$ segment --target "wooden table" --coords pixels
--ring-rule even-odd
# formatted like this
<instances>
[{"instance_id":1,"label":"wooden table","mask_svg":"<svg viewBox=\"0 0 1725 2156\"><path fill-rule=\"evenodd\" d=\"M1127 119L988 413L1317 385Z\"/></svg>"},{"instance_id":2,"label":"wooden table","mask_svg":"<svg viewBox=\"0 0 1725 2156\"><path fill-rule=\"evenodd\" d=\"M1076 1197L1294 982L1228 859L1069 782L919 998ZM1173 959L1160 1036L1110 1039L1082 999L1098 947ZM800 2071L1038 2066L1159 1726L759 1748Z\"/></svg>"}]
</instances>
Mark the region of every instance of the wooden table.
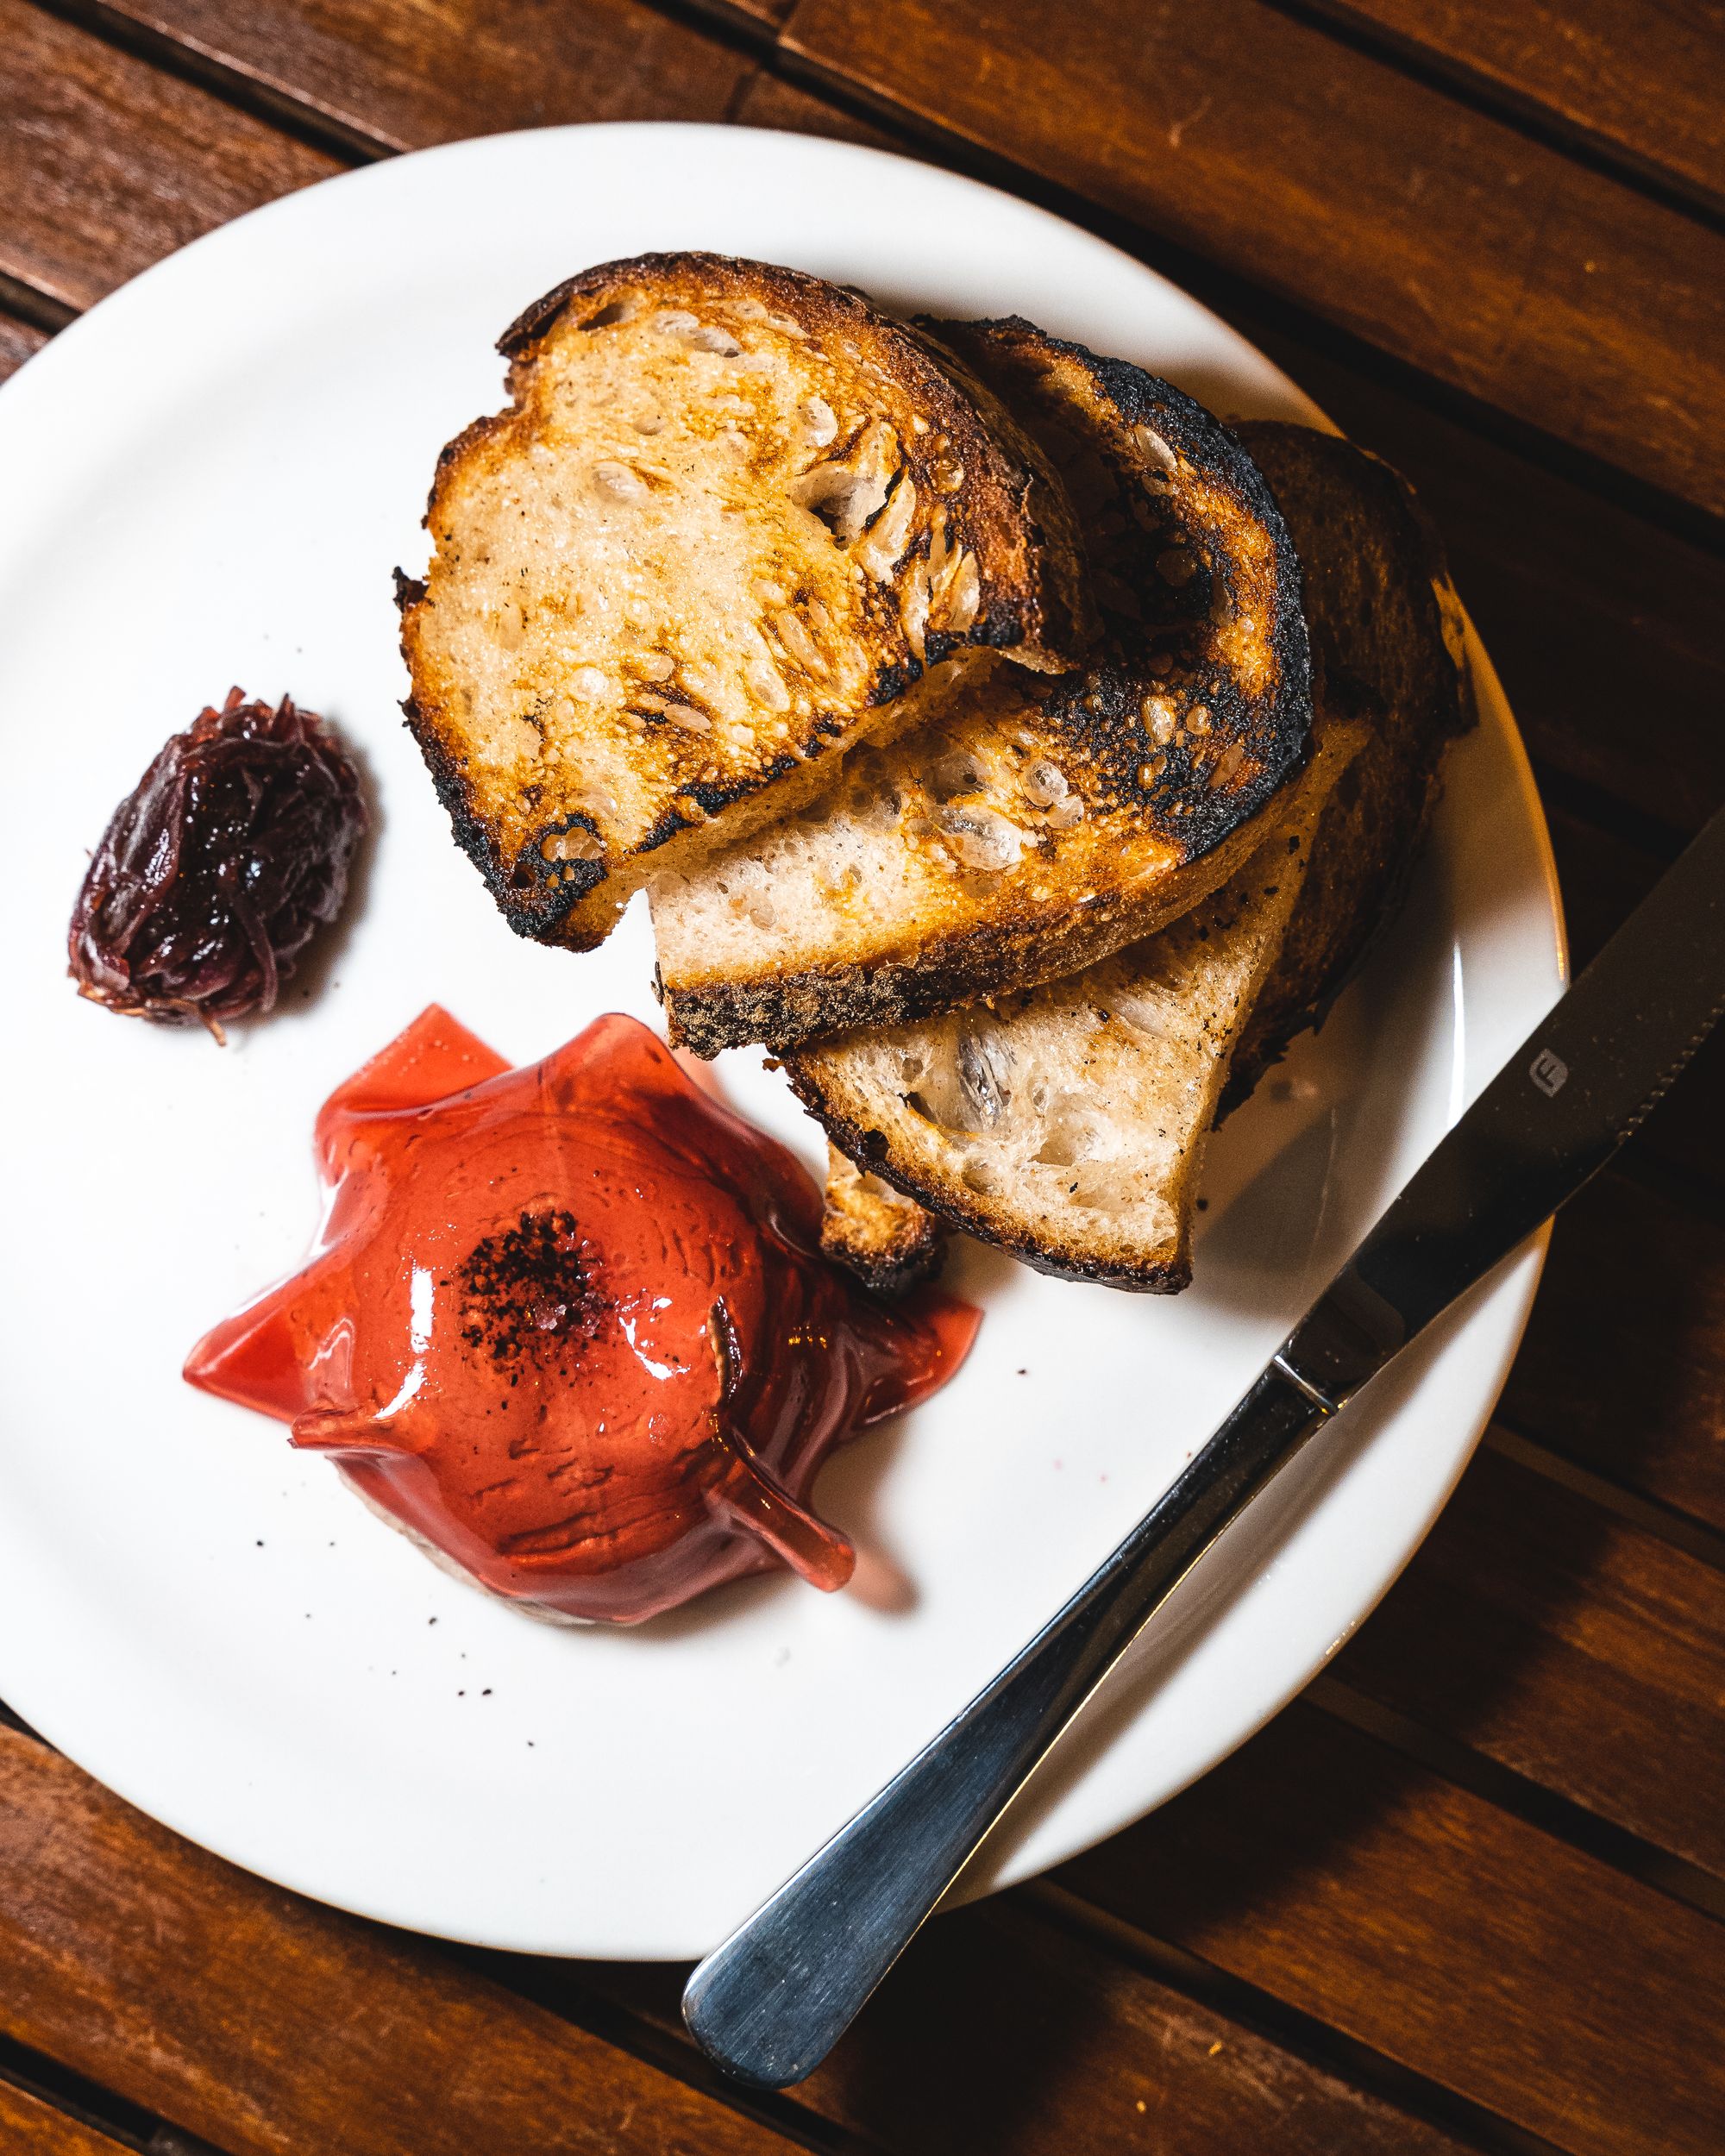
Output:
<instances>
[{"instance_id":1,"label":"wooden table","mask_svg":"<svg viewBox=\"0 0 1725 2156\"><path fill-rule=\"evenodd\" d=\"M234 1871L135 1814L20 1727L0 1727L0 2147L81 2156L215 2147L232 2156L541 2156L542 2152L1155 2152L1160 2156L1570 2151L1576 2156L1720 2156L1725 2139L1725 1049L1720 1042L1560 1225L1536 1315L1492 1431L1441 1523L1383 1606L1300 1702L1189 1794L1052 1877L935 1923L825 2069L782 2099L745 2096L709 2073L679 2032L680 1970L544 1962L453 1950L339 1916ZM1173 273L1266 348L1358 437L1408 472L1436 516L1537 763L1583 960L1724 793L1725 16L1706 0L740 0L704 7L610 0L0 0L0 367L18 365L87 304L174 247L261 201L365 160L474 133L564 121L669 116L883 140L1044 200Z\"/></svg>"}]
</instances>

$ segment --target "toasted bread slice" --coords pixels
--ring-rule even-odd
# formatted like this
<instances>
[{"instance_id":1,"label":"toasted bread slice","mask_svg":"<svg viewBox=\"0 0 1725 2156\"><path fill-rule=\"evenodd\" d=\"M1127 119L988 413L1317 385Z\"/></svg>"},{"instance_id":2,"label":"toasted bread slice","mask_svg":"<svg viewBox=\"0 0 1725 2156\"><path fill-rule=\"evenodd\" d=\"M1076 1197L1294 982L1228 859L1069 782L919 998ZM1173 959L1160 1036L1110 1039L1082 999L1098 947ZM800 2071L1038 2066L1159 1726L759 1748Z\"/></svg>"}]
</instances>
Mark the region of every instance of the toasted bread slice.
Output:
<instances>
[{"instance_id":1,"label":"toasted bread slice","mask_svg":"<svg viewBox=\"0 0 1725 2156\"><path fill-rule=\"evenodd\" d=\"M1368 691L1380 718L1365 748L1340 782L1316 836L1311 874L1280 958L1237 1050L1224 1100L1225 1111L1239 1103L1298 1032L1320 1022L1378 930L1394 914L1439 793L1438 769L1445 748L1475 721L1472 687L1465 655L1465 616L1450 578L1443 542L1406 481L1389 464L1339 438L1294 424L1256 421L1239 429L1279 498L1304 562L1307 621L1325 666Z\"/></svg>"},{"instance_id":2,"label":"toasted bread slice","mask_svg":"<svg viewBox=\"0 0 1725 2156\"><path fill-rule=\"evenodd\" d=\"M1190 1282L1190 1228L1204 1143L1217 1111L1231 1053L1278 952L1309 862L1311 840L1329 793L1364 737L1357 723L1324 724L1317 751L1258 850L1227 884L1158 934L1068 979L910 1026L860 1032L802 1048L786 1061L793 1087L848 1156L943 1218L1044 1271L1144 1291L1173 1293Z\"/></svg>"},{"instance_id":3,"label":"toasted bread slice","mask_svg":"<svg viewBox=\"0 0 1725 2156\"><path fill-rule=\"evenodd\" d=\"M883 1114L904 1092L868 1036L800 1054L790 1068L806 1102L879 1176L923 1196L950 1218L1052 1272L1170 1292L1187 1283L1192 1210L1208 1122L1240 1100L1295 1031L1321 1018L1378 926L1390 916L1435 799L1442 750L1472 719L1459 611L1440 541L1397 474L1340 439L1266 422L1240 429L1274 484L1303 556L1308 614L1322 667L1326 708L1364 725L1364 737L1321 806L1304 878L1267 975L1258 970L1273 918L1270 848L1256 897L1250 875L1210 906L1210 916L1170 930L1074 982L1038 992L1044 1006L1068 993L1066 1028L1046 1015L1020 1040L1019 1019L1000 1021L1009 1054L1052 1056L1038 1082L1155 1150L1156 1168L1136 1215L1124 1220L1086 1208L1082 1161L1051 1205L1046 1179L1029 1173L999 1193L955 1193L969 1159L933 1142L925 1129ZM1170 1067L1160 1041L1124 1060L1093 1014L1132 1009L1140 968L1162 990L1152 1006L1190 1044L1193 1093L1145 1115L1145 1079ZM1208 964L1188 968L1181 1002L1182 956L1207 925L1220 931ZM906 1029L897 1052L932 1061L937 1029ZM1071 1149L1051 1123L1055 1153ZM1248 999L1245 1011L1227 1007L1236 992Z\"/></svg>"},{"instance_id":4,"label":"toasted bread slice","mask_svg":"<svg viewBox=\"0 0 1725 2156\"><path fill-rule=\"evenodd\" d=\"M844 1263L877 1292L895 1295L932 1277L944 1260L948 1237L947 1225L935 1215L868 1170L858 1168L844 1152L830 1144L820 1244L825 1253Z\"/></svg>"},{"instance_id":5,"label":"toasted bread slice","mask_svg":"<svg viewBox=\"0 0 1725 2156\"><path fill-rule=\"evenodd\" d=\"M1310 710L1309 663L1294 549L1267 486L1236 438L1189 398L1156 378L1013 321L935 327L1043 446L1077 504L1107 634L1093 666L1051 686L1009 668L966 686L917 732L848 757L840 785L807 812L652 885L661 984L674 1038L704 1056L750 1039L781 1048L860 1024L900 1022L1072 971L1157 929L1222 884L1263 840L1258 818L1304 757Z\"/></svg>"},{"instance_id":6,"label":"toasted bread slice","mask_svg":"<svg viewBox=\"0 0 1725 2156\"><path fill-rule=\"evenodd\" d=\"M1044 460L988 398L955 378L923 333L888 319L857 294L792 271L703 254L649 255L594 267L540 299L505 335L511 406L468 427L441 454L426 520L436 547L424 581L398 580L410 720L456 830L513 928L575 949L597 944L652 868L675 868L813 793L835 746L911 723L925 670L1011 656L1033 670L1066 666L1088 640L1088 614L1070 511Z\"/></svg>"}]
</instances>

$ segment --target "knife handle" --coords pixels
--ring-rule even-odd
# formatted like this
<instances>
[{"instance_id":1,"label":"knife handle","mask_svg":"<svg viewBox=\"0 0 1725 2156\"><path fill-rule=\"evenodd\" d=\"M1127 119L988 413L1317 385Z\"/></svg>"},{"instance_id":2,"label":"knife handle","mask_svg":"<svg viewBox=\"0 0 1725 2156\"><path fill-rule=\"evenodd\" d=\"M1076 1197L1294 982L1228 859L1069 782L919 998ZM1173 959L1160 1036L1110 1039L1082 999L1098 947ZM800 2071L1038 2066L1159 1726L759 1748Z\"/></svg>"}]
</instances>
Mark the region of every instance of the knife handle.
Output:
<instances>
[{"instance_id":1,"label":"knife handle","mask_svg":"<svg viewBox=\"0 0 1725 2156\"><path fill-rule=\"evenodd\" d=\"M1138 1526L1038 1634L896 1776L693 1973L683 1997L684 2019L697 2044L731 2076L758 2088L781 2088L803 2079L825 2057L1060 1734L1185 1571L1327 1413L1318 1396L1272 1364Z\"/></svg>"}]
</instances>

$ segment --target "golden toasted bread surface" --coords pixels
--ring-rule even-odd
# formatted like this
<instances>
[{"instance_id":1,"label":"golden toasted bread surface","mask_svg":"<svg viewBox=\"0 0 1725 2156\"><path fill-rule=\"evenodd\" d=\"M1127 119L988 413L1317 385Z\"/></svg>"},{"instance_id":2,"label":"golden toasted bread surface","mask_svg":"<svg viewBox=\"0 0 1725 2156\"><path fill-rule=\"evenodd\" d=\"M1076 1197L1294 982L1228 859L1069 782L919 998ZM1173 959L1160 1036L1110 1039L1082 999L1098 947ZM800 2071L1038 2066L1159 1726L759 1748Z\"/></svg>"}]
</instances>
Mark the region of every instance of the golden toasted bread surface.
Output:
<instances>
[{"instance_id":1,"label":"golden toasted bread surface","mask_svg":"<svg viewBox=\"0 0 1725 2156\"><path fill-rule=\"evenodd\" d=\"M894 1295L929 1279L938 1271L945 1254L949 1230L942 1220L869 1171L859 1168L844 1153L830 1144L821 1236L825 1253L845 1265L877 1292Z\"/></svg>"},{"instance_id":2,"label":"golden toasted bread surface","mask_svg":"<svg viewBox=\"0 0 1725 2156\"><path fill-rule=\"evenodd\" d=\"M837 784L802 815L654 882L653 907L662 981L674 1037L704 1055L750 1039L781 1047L862 1024L905 1020L1069 972L1151 931L1220 885L1262 840L1258 820L1304 757L1310 708L1309 667L1294 550L1269 491L1235 437L1171 385L1015 322L934 326L1037 441L1076 504L1107 636L1089 667L1051 683L1007 667L961 686L917 730L851 754Z\"/></svg>"},{"instance_id":3,"label":"golden toasted bread surface","mask_svg":"<svg viewBox=\"0 0 1725 2156\"><path fill-rule=\"evenodd\" d=\"M1327 797L1363 740L1363 728L1327 724L1317 751L1255 853L1225 886L1159 933L1065 980L907 1027L867 1031L802 1048L786 1061L794 1087L847 1155L938 1215L1045 1271L1145 1292L1176 1293L1190 1281L1190 1227L1202 1156L1234 1046L1278 951L1308 869L1313 834Z\"/></svg>"},{"instance_id":4,"label":"golden toasted bread surface","mask_svg":"<svg viewBox=\"0 0 1725 2156\"><path fill-rule=\"evenodd\" d=\"M927 338L847 291L788 270L709 255L677 254L599 266L545 296L505 334L511 405L471 426L442 452L426 518L435 548L423 579L400 580L403 645L413 686L407 714L457 830L513 927L550 941L590 947L654 867L673 868L814 792L834 747L911 720L925 672L1008 655L1034 670L1067 664L1085 642L1089 620L1069 508L1040 452L947 373Z\"/></svg>"}]
</instances>

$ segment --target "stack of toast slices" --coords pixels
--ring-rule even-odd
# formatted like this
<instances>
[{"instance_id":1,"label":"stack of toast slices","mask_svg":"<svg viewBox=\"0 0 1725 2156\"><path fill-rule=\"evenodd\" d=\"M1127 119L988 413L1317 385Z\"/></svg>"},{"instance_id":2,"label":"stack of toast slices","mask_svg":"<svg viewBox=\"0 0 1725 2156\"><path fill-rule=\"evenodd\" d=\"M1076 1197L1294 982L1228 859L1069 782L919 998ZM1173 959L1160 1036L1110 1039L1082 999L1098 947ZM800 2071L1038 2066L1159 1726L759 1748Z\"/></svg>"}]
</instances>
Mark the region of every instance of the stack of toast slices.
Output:
<instances>
[{"instance_id":1,"label":"stack of toast slices","mask_svg":"<svg viewBox=\"0 0 1725 2156\"><path fill-rule=\"evenodd\" d=\"M882 1291L927 1277L955 1225L1055 1275L1164 1294L1190 1281L1192 1219L1206 1136L1302 1027L1319 1021L1396 901L1432 811L1444 749L1472 719L1459 611L1436 536L1396 473L1340 438L1285 423L1224 423L1170 383L1023 322L894 321L856 292L772 265L675 254L600 266L548 294L505 335L511 402L443 451L426 516L435 549L423 580L398 579L412 727L461 843L518 931L578 950L602 942L633 893L647 888L671 1038L699 1056L764 1044L830 1138L825 1247Z\"/></svg>"}]
</instances>

